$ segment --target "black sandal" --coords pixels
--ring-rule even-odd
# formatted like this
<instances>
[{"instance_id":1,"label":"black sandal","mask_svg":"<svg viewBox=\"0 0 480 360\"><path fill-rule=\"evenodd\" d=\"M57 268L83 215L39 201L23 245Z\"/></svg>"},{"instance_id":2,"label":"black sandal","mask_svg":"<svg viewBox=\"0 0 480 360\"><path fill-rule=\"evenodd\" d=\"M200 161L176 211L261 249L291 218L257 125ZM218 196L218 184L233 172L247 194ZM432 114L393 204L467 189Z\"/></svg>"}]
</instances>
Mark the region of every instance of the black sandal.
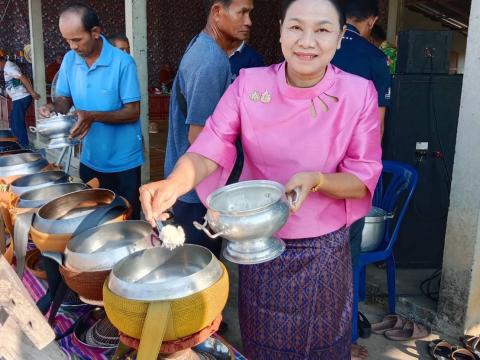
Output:
<instances>
[{"instance_id":1,"label":"black sandal","mask_svg":"<svg viewBox=\"0 0 480 360\"><path fill-rule=\"evenodd\" d=\"M371 333L371 325L369 321L363 313L359 312L358 313L358 331L359 337L363 338L365 339L370 337Z\"/></svg>"}]
</instances>

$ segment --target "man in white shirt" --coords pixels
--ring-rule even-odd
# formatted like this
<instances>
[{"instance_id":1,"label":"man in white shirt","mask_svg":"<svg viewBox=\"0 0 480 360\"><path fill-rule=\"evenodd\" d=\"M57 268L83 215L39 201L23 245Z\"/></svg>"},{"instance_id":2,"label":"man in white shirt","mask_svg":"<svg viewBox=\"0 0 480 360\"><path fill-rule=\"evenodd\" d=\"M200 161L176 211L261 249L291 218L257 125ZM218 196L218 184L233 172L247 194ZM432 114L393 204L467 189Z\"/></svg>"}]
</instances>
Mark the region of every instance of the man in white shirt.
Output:
<instances>
[{"instance_id":1,"label":"man in white shirt","mask_svg":"<svg viewBox=\"0 0 480 360\"><path fill-rule=\"evenodd\" d=\"M10 127L13 133L22 147L28 147L29 143L25 120L25 114L33 99L38 100L40 99L40 95L35 92L29 79L23 74L18 66L14 63L5 59L4 57L0 57L0 70L4 70L4 75L7 94L12 100L12 109L9 115L9 121Z\"/></svg>"}]
</instances>

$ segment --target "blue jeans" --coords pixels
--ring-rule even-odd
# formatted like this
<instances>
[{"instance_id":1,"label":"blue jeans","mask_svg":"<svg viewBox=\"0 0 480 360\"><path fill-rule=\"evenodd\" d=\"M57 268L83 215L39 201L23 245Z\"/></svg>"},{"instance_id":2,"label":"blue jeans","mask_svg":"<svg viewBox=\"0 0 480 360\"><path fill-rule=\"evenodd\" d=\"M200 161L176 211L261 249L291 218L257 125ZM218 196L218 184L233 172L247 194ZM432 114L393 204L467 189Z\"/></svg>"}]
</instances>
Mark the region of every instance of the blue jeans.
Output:
<instances>
[{"instance_id":1,"label":"blue jeans","mask_svg":"<svg viewBox=\"0 0 480 360\"><path fill-rule=\"evenodd\" d=\"M26 112L33 100L31 96L26 97L18 100L13 101L13 105L12 110L9 117L9 124L12 131L21 146L25 148L29 145L29 141L26 127L25 118Z\"/></svg>"},{"instance_id":2,"label":"blue jeans","mask_svg":"<svg viewBox=\"0 0 480 360\"><path fill-rule=\"evenodd\" d=\"M202 231L196 229L193 225L193 220L203 224L205 215L207 210L202 203L189 203L178 200L173 207L173 216L174 224L182 226L185 232L186 238L186 243L200 245L207 248L218 258L220 257L222 242L221 238L217 239L211 239Z\"/></svg>"},{"instance_id":3,"label":"blue jeans","mask_svg":"<svg viewBox=\"0 0 480 360\"><path fill-rule=\"evenodd\" d=\"M365 218L361 218L355 222L350 226L350 243L352 262L352 269L355 269L357 265L359 256L361 251L362 234L365 223Z\"/></svg>"}]
</instances>

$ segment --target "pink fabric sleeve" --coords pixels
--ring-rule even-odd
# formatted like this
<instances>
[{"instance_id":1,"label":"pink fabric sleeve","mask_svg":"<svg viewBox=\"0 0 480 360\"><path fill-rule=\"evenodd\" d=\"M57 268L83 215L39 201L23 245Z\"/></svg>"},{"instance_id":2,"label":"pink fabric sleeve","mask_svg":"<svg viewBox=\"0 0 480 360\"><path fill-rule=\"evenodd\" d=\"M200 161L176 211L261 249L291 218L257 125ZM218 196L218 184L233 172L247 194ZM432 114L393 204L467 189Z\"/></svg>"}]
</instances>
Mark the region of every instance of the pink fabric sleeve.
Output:
<instances>
[{"instance_id":1,"label":"pink fabric sleeve","mask_svg":"<svg viewBox=\"0 0 480 360\"><path fill-rule=\"evenodd\" d=\"M381 144L380 126L378 106L378 98L377 93L372 82L369 82L367 89L363 108L360 113L360 117L358 121L343 161L339 165L339 172L348 173L352 174L359 178L366 186L368 190L368 194L362 199L346 199L346 205L347 225L351 224L355 221L367 215L371 208L372 197L382 170L381 155L382 155Z\"/></svg>"},{"instance_id":2,"label":"pink fabric sleeve","mask_svg":"<svg viewBox=\"0 0 480 360\"><path fill-rule=\"evenodd\" d=\"M240 112L239 108L240 90L240 81L242 77L240 76L236 80L227 90L221 99L211 117L207 119L205 127L187 152L196 153L205 157L217 163L219 167L216 171L197 185L196 190L199 197L204 204L208 195L216 189L225 185L234 166L237 154L235 143L240 132Z\"/></svg>"}]
</instances>

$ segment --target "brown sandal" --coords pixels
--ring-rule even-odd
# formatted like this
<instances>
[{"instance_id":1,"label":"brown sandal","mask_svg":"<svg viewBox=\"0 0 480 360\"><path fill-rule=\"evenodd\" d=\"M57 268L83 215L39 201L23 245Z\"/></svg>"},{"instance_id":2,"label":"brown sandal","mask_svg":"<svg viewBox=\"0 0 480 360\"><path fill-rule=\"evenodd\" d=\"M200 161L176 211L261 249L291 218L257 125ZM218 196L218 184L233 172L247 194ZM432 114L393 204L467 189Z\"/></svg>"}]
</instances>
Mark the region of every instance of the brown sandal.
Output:
<instances>
[{"instance_id":1,"label":"brown sandal","mask_svg":"<svg viewBox=\"0 0 480 360\"><path fill-rule=\"evenodd\" d=\"M451 355L451 359L454 360L475 360L477 359L473 353L466 349L457 349L459 350L455 350Z\"/></svg>"},{"instance_id":2,"label":"brown sandal","mask_svg":"<svg viewBox=\"0 0 480 360\"><path fill-rule=\"evenodd\" d=\"M432 357L436 360L450 360L452 353L457 349L446 341L441 339L438 339L431 342L430 341L429 348L429 352Z\"/></svg>"},{"instance_id":3,"label":"brown sandal","mask_svg":"<svg viewBox=\"0 0 480 360\"><path fill-rule=\"evenodd\" d=\"M466 335L468 336L462 336L460 339L463 343L466 349L468 350L478 357L480 357L480 337L476 336L470 336Z\"/></svg>"},{"instance_id":4,"label":"brown sandal","mask_svg":"<svg viewBox=\"0 0 480 360\"><path fill-rule=\"evenodd\" d=\"M409 340L420 339L429 336L431 332L428 328L422 325L417 324L412 321L408 320L405 324L402 329L398 329L390 330L386 331L384 335L390 340L399 341L405 341Z\"/></svg>"},{"instance_id":5,"label":"brown sandal","mask_svg":"<svg viewBox=\"0 0 480 360\"><path fill-rule=\"evenodd\" d=\"M404 328L403 327L406 320L402 317L398 315L386 315L381 322L377 323L371 325L371 329L373 333L381 335L383 335L386 331L391 330Z\"/></svg>"}]
</instances>

